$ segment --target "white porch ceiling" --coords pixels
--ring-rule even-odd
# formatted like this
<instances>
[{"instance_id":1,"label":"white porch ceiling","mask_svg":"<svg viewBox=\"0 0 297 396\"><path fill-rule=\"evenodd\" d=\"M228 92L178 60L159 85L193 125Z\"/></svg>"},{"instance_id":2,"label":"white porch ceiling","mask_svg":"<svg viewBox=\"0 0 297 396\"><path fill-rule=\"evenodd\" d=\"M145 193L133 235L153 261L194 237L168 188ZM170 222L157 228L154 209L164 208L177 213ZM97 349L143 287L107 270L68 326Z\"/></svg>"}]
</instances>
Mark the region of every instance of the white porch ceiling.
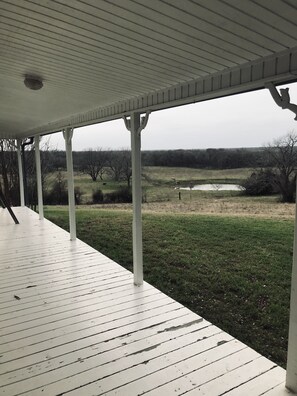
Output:
<instances>
[{"instance_id":1,"label":"white porch ceiling","mask_svg":"<svg viewBox=\"0 0 297 396\"><path fill-rule=\"evenodd\" d=\"M268 81L279 83L295 81L297 72L297 2L292 0L71 0L0 0L0 82L1 86L0 105L0 137L14 138L57 131L69 125L78 126L118 118L133 111L155 110L260 88ZM45 84L40 91L30 91L23 83L25 74L40 76Z\"/></svg>"}]
</instances>

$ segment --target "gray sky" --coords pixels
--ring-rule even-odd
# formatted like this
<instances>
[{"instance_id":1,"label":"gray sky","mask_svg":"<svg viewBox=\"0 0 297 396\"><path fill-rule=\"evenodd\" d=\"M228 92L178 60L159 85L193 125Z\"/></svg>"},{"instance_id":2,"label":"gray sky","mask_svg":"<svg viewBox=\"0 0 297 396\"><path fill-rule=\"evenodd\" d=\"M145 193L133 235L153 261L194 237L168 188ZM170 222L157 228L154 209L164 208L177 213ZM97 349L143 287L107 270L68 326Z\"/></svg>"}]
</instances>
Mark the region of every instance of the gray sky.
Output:
<instances>
[{"instance_id":1,"label":"gray sky","mask_svg":"<svg viewBox=\"0 0 297 396\"><path fill-rule=\"evenodd\" d=\"M235 147L257 147L266 144L283 135L295 129L297 133L297 123L294 119L294 113L288 110L283 110L275 104L267 89L260 91L227 97L151 113L146 129L142 133L142 150L168 149L230 148ZM105 148L118 149L130 147L130 134L125 128L123 120L117 120L101 124L75 129L73 140L73 150L81 150L99 147ZM59 133L51 136L50 143L53 148L64 149L63 137ZM290 87L291 102L297 104L297 84L285 85Z\"/></svg>"}]
</instances>

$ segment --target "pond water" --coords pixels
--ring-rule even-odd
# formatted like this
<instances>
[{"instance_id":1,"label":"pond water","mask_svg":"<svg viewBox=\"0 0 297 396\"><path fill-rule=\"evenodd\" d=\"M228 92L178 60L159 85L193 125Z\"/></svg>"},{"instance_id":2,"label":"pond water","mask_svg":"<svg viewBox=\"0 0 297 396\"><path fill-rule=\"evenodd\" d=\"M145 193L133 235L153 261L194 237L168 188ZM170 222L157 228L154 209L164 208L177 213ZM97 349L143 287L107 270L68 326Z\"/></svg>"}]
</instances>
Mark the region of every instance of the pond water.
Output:
<instances>
[{"instance_id":1,"label":"pond water","mask_svg":"<svg viewBox=\"0 0 297 396\"><path fill-rule=\"evenodd\" d=\"M219 184L213 183L215 184L202 184L193 186L192 190L211 191L242 191L245 189L242 186L234 184ZM190 187L185 187L183 188L179 188L182 190L190 190Z\"/></svg>"}]
</instances>

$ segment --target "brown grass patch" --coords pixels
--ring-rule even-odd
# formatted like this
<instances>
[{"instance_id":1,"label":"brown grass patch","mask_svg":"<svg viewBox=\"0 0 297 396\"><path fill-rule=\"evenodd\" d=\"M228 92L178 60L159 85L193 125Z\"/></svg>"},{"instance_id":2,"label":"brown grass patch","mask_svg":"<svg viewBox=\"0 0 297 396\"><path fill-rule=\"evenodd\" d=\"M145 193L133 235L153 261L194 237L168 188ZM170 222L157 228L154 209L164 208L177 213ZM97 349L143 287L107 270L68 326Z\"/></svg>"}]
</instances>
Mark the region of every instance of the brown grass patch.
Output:
<instances>
[{"instance_id":1,"label":"brown grass patch","mask_svg":"<svg viewBox=\"0 0 297 396\"><path fill-rule=\"evenodd\" d=\"M202 197L204 198L193 200L156 202L144 203L142 207L144 212L150 213L187 214L197 215L200 214L215 215L230 216L255 217L281 219L293 219L295 211L295 204L285 204L276 201L276 198L271 199L270 197L260 199L245 197L233 197L219 198L210 196L209 198ZM132 210L132 204L115 204L113 205L91 205L92 208L101 208L123 210Z\"/></svg>"}]
</instances>

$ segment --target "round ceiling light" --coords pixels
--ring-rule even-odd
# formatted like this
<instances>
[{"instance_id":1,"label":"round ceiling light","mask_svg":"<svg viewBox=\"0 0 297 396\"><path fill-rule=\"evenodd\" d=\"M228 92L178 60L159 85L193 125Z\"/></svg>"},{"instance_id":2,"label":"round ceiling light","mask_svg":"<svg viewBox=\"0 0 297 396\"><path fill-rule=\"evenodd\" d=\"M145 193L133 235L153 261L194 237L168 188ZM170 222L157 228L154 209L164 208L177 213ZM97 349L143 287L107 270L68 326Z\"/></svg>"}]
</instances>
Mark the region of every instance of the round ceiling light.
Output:
<instances>
[{"instance_id":1,"label":"round ceiling light","mask_svg":"<svg viewBox=\"0 0 297 396\"><path fill-rule=\"evenodd\" d=\"M43 87L43 83L41 78L36 76L34 76L26 75L24 81L25 86L30 89L33 90L38 90L42 88Z\"/></svg>"}]
</instances>

